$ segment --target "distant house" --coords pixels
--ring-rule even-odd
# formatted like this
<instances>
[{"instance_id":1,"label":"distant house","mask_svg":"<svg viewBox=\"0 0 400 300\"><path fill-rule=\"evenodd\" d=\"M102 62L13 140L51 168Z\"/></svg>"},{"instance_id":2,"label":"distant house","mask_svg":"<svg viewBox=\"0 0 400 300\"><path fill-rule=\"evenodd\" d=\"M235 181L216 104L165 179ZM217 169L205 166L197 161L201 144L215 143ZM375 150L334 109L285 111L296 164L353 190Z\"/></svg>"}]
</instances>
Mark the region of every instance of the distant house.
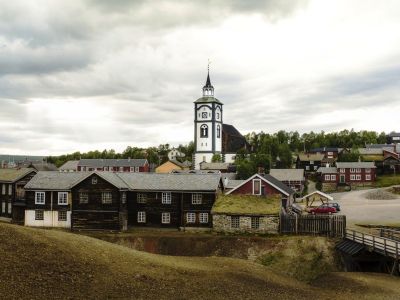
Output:
<instances>
[{"instance_id":1,"label":"distant house","mask_svg":"<svg viewBox=\"0 0 400 300\"><path fill-rule=\"evenodd\" d=\"M316 154L310 153L300 153L297 157L296 164L296 168L298 169L302 169L307 172L315 172L322 164L322 160L323 160L325 156L321 153L314 153Z\"/></svg>"},{"instance_id":2,"label":"distant house","mask_svg":"<svg viewBox=\"0 0 400 300\"><path fill-rule=\"evenodd\" d=\"M279 227L279 215L281 208L281 200L279 196L271 196L267 198L249 195L220 195L217 199L212 209L213 229L218 232L226 232L233 233L237 232L266 233L278 233Z\"/></svg>"},{"instance_id":3,"label":"distant house","mask_svg":"<svg viewBox=\"0 0 400 300\"><path fill-rule=\"evenodd\" d=\"M213 163L201 162L200 165L200 170L205 171L219 171L222 173L229 173L235 171L235 167L230 163L226 163L218 162Z\"/></svg>"},{"instance_id":4,"label":"distant house","mask_svg":"<svg viewBox=\"0 0 400 300\"><path fill-rule=\"evenodd\" d=\"M0 169L0 216L3 217L12 218L12 221L16 223L23 223L24 218L25 202L25 191L24 187L27 182L36 174L36 170L29 168L22 168L18 169Z\"/></svg>"},{"instance_id":5,"label":"distant house","mask_svg":"<svg viewBox=\"0 0 400 300\"><path fill-rule=\"evenodd\" d=\"M171 149L168 153L168 159L171 161L176 161L180 159L185 157L185 154L177 149L175 148Z\"/></svg>"},{"instance_id":6,"label":"distant house","mask_svg":"<svg viewBox=\"0 0 400 300\"><path fill-rule=\"evenodd\" d=\"M68 161L62 165L59 169L60 172L76 172L78 168L79 160L70 160L72 161Z\"/></svg>"},{"instance_id":7,"label":"distant house","mask_svg":"<svg viewBox=\"0 0 400 300\"><path fill-rule=\"evenodd\" d=\"M304 170L302 169L271 169L270 171L270 175L282 182L291 188L295 191L301 193L304 189L305 181Z\"/></svg>"},{"instance_id":8,"label":"distant house","mask_svg":"<svg viewBox=\"0 0 400 300\"><path fill-rule=\"evenodd\" d=\"M43 163L33 163L28 166L30 168L32 168L36 170L37 172L42 171L57 171L58 169L54 164L45 162L41 162Z\"/></svg>"},{"instance_id":9,"label":"distant house","mask_svg":"<svg viewBox=\"0 0 400 300\"><path fill-rule=\"evenodd\" d=\"M322 147L318 148L314 148L309 151L309 153L316 154L323 154L324 156L324 158L331 159L337 159L339 155L343 150L343 148L333 147Z\"/></svg>"},{"instance_id":10,"label":"distant house","mask_svg":"<svg viewBox=\"0 0 400 300\"><path fill-rule=\"evenodd\" d=\"M322 167L317 170L318 178L318 179L321 183L321 190L325 192L331 191L335 191L337 189L338 183L338 171L336 167Z\"/></svg>"},{"instance_id":11,"label":"distant house","mask_svg":"<svg viewBox=\"0 0 400 300\"><path fill-rule=\"evenodd\" d=\"M191 164L190 162L186 161L182 163L178 161L174 160L170 160L166 162L157 167L155 170L156 173L170 173L177 170L190 170Z\"/></svg>"},{"instance_id":12,"label":"distant house","mask_svg":"<svg viewBox=\"0 0 400 300\"><path fill-rule=\"evenodd\" d=\"M78 164L77 171L84 171L82 172L91 171L96 171L117 172L136 172L134 173L143 172L149 172L150 167L147 159L131 159L81 159Z\"/></svg>"},{"instance_id":13,"label":"distant house","mask_svg":"<svg viewBox=\"0 0 400 300\"><path fill-rule=\"evenodd\" d=\"M228 195L254 195L264 197L276 195L280 195L282 199L282 206L285 208L293 203L295 191L283 183L272 176L268 174L263 175L259 174L255 174L249 178L226 193Z\"/></svg>"},{"instance_id":14,"label":"distant house","mask_svg":"<svg viewBox=\"0 0 400 300\"><path fill-rule=\"evenodd\" d=\"M387 140L388 144L393 144L400 143L400 132L392 132L387 136Z\"/></svg>"}]
</instances>

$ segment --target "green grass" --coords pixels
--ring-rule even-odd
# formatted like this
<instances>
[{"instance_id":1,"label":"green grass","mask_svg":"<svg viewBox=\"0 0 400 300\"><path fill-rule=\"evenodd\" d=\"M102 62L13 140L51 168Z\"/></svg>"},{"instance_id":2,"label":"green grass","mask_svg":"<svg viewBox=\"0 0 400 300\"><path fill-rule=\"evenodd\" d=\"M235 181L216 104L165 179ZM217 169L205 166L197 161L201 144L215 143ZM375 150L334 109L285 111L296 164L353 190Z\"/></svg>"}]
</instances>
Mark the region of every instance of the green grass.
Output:
<instances>
[{"instance_id":1,"label":"green grass","mask_svg":"<svg viewBox=\"0 0 400 300\"><path fill-rule=\"evenodd\" d=\"M377 176L377 181L376 179L375 186L378 187L387 187L395 185L400 185L400 174L396 175L383 175Z\"/></svg>"},{"instance_id":2,"label":"green grass","mask_svg":"<svg viewBox=\"0 0 400 300\"><path fill-rule=\"evenodd\" d=\"M213 213L236 214L278 214L280 211L281 203L280 196L262 197L250 195L219 195L218 198L214 204L212 211Z\"/></svg>"}]
</instances>

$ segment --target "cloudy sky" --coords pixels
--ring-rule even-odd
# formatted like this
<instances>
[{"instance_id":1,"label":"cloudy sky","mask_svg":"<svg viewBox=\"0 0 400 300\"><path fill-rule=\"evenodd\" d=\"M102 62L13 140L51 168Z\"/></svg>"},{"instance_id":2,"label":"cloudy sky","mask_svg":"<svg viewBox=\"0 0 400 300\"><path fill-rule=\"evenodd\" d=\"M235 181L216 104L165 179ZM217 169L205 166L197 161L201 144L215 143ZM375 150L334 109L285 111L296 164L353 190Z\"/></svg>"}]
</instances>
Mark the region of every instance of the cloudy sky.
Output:
<instances>
[{"instance_id":1,"label":"cloudy sky","mask_svg":"<svg viewBox=\"0 0 400 300\"><path fill-rule=\"evenodd\" d=\"M275 132L279 130L330 131L345 129L387 131L400 131L400 1L350 0L333 1L311 0L241 0L158 1L92 0L80 1L0 0L0 153L53 155L76 151L111 149L121 151L128 146L156 146L161 143L187 143L193 139L193 101L200 97L206 77L207 61L211 60L211 78L217 98L224 103L224 120L239 129L243 134L253 131Z\"/></svg>"}]
</instances>

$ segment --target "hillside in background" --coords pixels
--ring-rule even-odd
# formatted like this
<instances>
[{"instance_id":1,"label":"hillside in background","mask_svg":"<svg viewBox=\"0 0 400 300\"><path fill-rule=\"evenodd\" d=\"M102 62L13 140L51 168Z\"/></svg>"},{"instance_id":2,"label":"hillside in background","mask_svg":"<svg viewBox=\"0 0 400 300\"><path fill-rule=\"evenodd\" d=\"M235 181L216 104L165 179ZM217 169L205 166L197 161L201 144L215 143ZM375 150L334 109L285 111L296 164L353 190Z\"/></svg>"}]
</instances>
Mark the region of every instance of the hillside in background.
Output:
<instances>
[{"instance_id":1,"label":"hillside in background","mask_svg":"<svg viewBox=\"0 0 400 300\"><path fill-rule=\"evenodd\" d=\"M241 299L245 298L262 299L268 298L291 299L306 299L310 297L321 299L344 297L358 298L362 295L363 299L400 298L399 279L380 274L335 273L308 285L287 276L278 275L260 264L238 259L215 257L175 257L158 255L141 252L93 238L55 230L35 229L0 223L0 252L2 257L0 272L0 294L2 298L36 299L43 298L94 298L103 299L108 298L153 299ZM331 281L340 282L339 287Z\"/></svg>"}]
</instances>

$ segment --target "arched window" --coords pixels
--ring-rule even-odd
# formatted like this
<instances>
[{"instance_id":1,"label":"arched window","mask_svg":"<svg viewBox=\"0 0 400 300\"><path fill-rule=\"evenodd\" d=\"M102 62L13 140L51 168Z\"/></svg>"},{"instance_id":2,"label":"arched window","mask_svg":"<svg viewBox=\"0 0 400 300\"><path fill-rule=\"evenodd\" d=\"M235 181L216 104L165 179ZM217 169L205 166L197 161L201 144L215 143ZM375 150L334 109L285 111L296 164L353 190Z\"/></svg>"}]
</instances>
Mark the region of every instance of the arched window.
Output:
<instances>
[{"instance_id":1,"label":"arched window","mask_svg":"<svg viewBox=\"0 0 400 300\"><path fill-rule=\"evenodd\" d=\"M220 130L220 125L217 125L217 138L220 138L220 134L221 128Z\"/></svg>"},{"instance_id":2,"label":"arched window","mask_svg":"<svg viewBox=\"0 0 400 300\"><path fill-rule=\"evenodd\" d=\"M200 131L200 137L203 138L207 138L208 136L208 126L204 124L202 126L201 124Z\"/></svg>"}]
</instances>

